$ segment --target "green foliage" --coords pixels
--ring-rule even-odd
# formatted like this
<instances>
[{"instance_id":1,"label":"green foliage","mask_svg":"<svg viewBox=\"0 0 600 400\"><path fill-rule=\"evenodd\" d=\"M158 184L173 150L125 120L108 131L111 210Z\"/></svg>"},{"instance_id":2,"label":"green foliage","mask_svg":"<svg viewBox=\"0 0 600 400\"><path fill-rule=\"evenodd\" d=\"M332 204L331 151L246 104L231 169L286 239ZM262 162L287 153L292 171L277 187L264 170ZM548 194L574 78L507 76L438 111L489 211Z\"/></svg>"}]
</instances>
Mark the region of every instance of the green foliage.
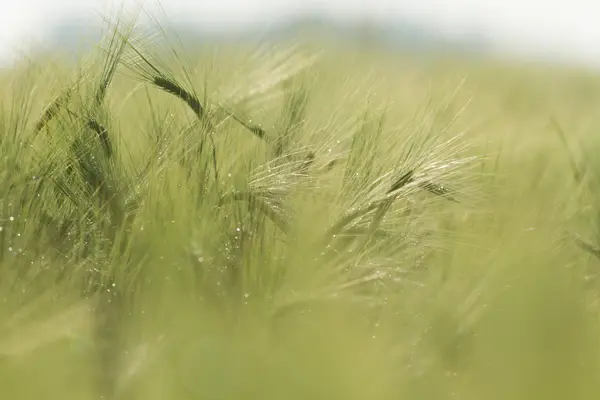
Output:
<instances>
[{"instance_id":1,"label":"green foliage","mask_svg":"<svg viewBox=\"0 0 600 400\"><path fill-rule=\"evenodd\" d=\"M598 211L597 140L590 137L598 125L596 109L600 101L598 77L539 68L532 72L507 66L424 59L318 49L318 44L247 49L211 48L186 61L186 54L158 27L156 36L138 35L133 23L106 21L111 29L93 56L69 74L69 67L38 63L22 66L1 77L0 121L0 394L8 399L167 398L224 399L569 398L597 398L600 354L596 351L597 323Z\"/></svg>"}]
</instances>

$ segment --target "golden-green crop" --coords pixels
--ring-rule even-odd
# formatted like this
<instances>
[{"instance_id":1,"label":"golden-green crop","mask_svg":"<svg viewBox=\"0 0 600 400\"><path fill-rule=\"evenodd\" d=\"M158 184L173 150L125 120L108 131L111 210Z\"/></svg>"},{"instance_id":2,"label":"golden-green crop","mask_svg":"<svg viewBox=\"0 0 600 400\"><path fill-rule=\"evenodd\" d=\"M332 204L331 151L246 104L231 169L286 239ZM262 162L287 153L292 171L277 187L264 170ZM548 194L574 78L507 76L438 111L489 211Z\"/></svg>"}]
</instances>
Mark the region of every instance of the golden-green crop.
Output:
<instances>
[{"instance_id":1,"label":"golden-green crop","mask_svg":"<svg viewBox=\"0 0 600 400\"><path fill-rule=\"evenodd\" d=\"M0 393L6 399L448 399L595 399L600 394L598 336L598 272L600 268L600 166L597 162L600 96L600 77L589 72L487 61L337 49L317 43L183 49L163 36L143 36L123 21L112 28L98 48L76 66L45 57L4 72L0 78Z\"/></svg>"}]
</instances>

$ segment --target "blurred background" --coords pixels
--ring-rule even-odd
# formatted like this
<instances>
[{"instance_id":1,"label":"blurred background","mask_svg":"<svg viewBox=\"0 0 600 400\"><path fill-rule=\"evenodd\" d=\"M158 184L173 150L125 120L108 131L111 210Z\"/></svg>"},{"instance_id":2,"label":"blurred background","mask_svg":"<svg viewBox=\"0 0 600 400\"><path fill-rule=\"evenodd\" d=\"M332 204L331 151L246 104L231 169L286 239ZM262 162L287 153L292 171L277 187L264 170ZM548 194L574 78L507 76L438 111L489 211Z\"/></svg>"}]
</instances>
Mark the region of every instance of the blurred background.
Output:
<instances>
[{"instance_id":1,"label":"blurred background","mask_svg":"<svg viewBox=\"0 0 600 400\"><path fill-rule=\"evenodd\" d=\"M549 60L595 68L600 66L600 25L597 20L600 10L600 2L592 0L553 0L542 2L530 0L421 0L417 1L385 0L227 0L214 1L171 0L160 3L161 13L166 14L179 34L196 39L238 39L257 34L266 39L294 33L299 30L318 29L320 34L338 38L367 40L388 47L424 51L443 49L479 55L509 57L525 60ZM135 7L141 3L136 0L117 1L113 0L12 0L3 3L3 11L0 15L0 65L6 65L23 55L23 51L38 50L51 51L57 47L71 51L94 42L102 25L102 16L122 6ZM146 8L159 10L158 2L146 1Z\"/></svg>"}]
</instances>

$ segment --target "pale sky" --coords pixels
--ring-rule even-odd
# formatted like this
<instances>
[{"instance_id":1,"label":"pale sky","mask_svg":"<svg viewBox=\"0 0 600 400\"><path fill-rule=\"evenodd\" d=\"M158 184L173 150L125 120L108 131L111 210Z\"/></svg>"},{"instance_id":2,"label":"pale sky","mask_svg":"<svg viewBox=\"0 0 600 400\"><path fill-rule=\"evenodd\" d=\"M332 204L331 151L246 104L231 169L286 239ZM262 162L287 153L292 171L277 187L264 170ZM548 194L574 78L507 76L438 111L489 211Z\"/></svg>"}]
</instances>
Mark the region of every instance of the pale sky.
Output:
<instances>
[{"instance_id":1,"label":"pale sky","mask_svg":"<svg viewBox=\"0 0 600 400\"><path fill-rule=\"evenodd\" d=\"M372 20L392 20L401 18L423 23L436 28L449 35L459 35L472 32L482 34L496 42L500 47L521 53L553 53L573 60L593 63L600 66L600 0L362 0L162 0L162 6L173 21L184 19L207 28L229 29L255 23L261 24L299 14L306 11L315 11L339 19L351 19L368 17ZM0 59L7 60L29 40L40 42L48 31L67 17L80 18L88 16L99 19L93 12L107 10L107 6L115 7L123 2L117 0L3 0L3 4L0 16ZM152 9L156 0L148 0L146 5ZM138 0L126 0L127 5L136 4Z\"/></svg>"}]
</instances>

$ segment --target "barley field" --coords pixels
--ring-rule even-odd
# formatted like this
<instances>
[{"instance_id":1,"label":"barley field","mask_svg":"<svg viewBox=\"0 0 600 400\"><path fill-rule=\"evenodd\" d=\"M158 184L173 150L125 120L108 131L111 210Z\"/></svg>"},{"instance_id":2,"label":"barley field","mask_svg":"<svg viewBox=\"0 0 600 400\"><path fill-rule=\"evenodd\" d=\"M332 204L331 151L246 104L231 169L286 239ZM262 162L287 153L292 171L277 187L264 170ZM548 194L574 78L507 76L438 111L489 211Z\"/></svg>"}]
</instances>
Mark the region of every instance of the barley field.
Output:
<instances>
[{"instance_id":1,"label":"barley field","mask_svg":"<svg viewBox=\"0 0 600 400\"><path fill-rule=\"evenodd\" d=\"M597 399L600 394L599 300L600 230L600 74L563 67L461 57L402 54L308 40L252 45L219 44L188 49L161 32L141 35L126 21L111 20L102 43L73 64L58 54L40 54L0 73L0 395L4 399L224 399L346 399Z\"/></svg>"}]
</instances>

